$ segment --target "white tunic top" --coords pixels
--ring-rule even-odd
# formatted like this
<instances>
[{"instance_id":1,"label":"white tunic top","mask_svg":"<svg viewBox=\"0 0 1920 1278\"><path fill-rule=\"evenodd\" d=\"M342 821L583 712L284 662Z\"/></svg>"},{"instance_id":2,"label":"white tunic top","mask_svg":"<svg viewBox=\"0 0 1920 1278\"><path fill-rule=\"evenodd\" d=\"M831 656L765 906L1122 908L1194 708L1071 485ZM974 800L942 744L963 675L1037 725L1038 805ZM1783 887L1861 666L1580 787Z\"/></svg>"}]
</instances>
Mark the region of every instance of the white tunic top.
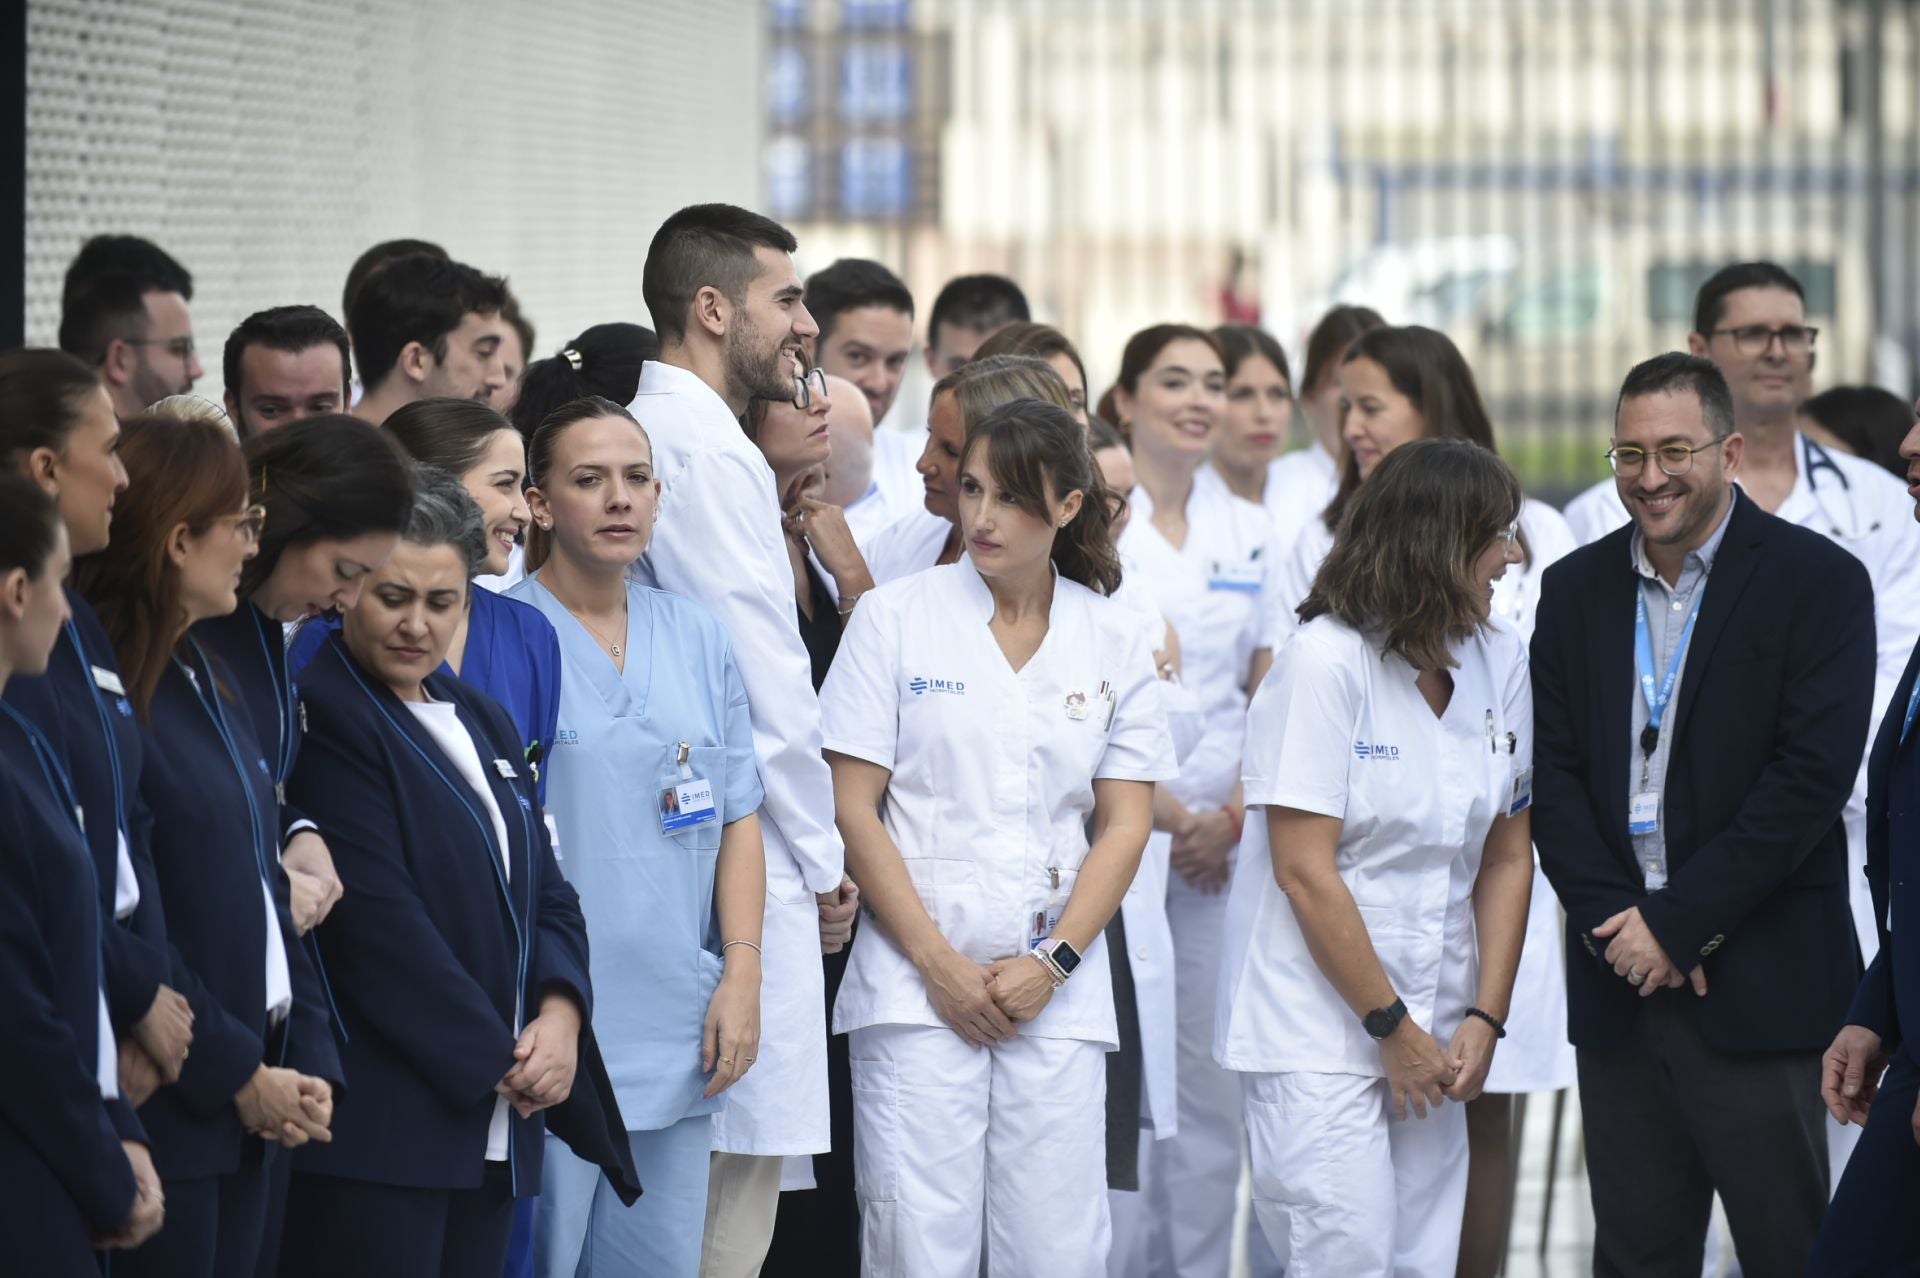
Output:
<instances>
[{"instance_id":1,"label":"white tunic top","mask_svg":"<svg viewBox=\"0 0 1920 1278\"><path fill-rule=\"evenodd\" d=\"M872 535L862 549L874 584L881 585L935 566L956 524L926 510L922 504L916 506Z\"/></svg>"},{"instance_id":2,"label":"white tunic top","mask_svg":"<svg viewBox=\"0 0 1920 1278\"><path fill-rule=\"evenodd\" d=\"M982 964L1026 952L1035 913L1069 898L1088 847L1086 831L1096 778L1156 782L1176 772L1151 657L1137 623L1109 598L1057 577L1047 636L1023 668L1014 672L988 627L995 607L986 583L969 563L932 569L870 592L853 615L821 694L827 748L889 769L883 822L936 926L957 951ZM914 966L881 925L859 930L833 1015L836 1033L881 1024L943 1025ZM1020 1033L1118 1045L1110 972L1103 939L1094 941L1074 977Z\"/></svg>"},{"instance_id":3,"label":"white tunic top","mask_svg":"<svg viewBox=\"0 0 1920 1278\"><path fill-rule=\"evenodd\" d=\"M1216 474L1204 467L1196 475L1186 508L1188 530L1184 546L1175 548L1152 523L1153 506L1144 486L1136 486L1131 499L1132 517L1118 544L1123 558L1134 566L1181 641L1183 684L1192 691L1205 721L1205 732L1168 788L1183 805L1198 810L1217 808L1229 799L1239 778L1247 699L1244 687L1255 649L1268 646L1278 553L1271 521L1263 508L1233 496Z\"/></svg>"},{"instance_id":4,"label":"white tunic top","mask_svg":"<svg viewBox=\"0 0 1920 1278\"><path fill-rule=\"evenodd\" d=\"M1386 975L1414 1020L1443 1042L1451 1038L1478 988L1472 893L1489 830L1510 801L1515 775L1531 765L1532 713L1524 644L1499 620L1455 648L1454 691L1443 716L1435 717L1405 660L1383 655L1378 642L1327 616L1301 627L1279 655L1251 705L1245 784L1247 819L1228 904L1213 1054L1224 1067L1245 1072L1316 1072L1382 1076L1378 1047L1312 958L1293 907L1274 881L1264 808L1275 805L1341 818L1336 867L1352 894Z\"/></svg>"}]
</instances>

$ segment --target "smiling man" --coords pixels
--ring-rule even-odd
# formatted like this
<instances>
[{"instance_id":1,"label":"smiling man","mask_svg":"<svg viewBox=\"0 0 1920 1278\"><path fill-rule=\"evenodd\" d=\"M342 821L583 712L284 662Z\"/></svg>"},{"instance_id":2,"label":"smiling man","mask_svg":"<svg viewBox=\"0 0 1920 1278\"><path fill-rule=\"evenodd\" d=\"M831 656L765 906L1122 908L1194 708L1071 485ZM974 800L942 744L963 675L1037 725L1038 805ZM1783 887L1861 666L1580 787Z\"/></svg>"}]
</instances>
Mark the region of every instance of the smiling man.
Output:
<instances>
[{"instance_id":1,"label":"smiling man","mask_svg":"<svg viewBox=\"0 0 1920 1278\"><path fill-rule=\"evenodd\" d=\"M504 312L510 297L504 280L428 252L399 257L373 271L354 293L347 325L365 394L352 412L377 426L402 405L424 398L451 397L489 401L509 384L505 346L511 328Z\"/></svg>"},{"instance_id":2,"label":"smiling man","mask_svg":"<svg viewBox=\"0 0 1920 1278\"><path fill-rule=\"evenodd\" d=\"M1827 1204L1830 1165L1818 1091L1820 1055L1843 1014L1858 962L1848 920L1846 835L1841 820L1865 742L1873 682L1872 590L1865 568L1827 539L1769 514L1732 482L1745 452L1726 380L1708 359L1673 352L1629 372L1618 399L1611 457L1615 491L1631 522L1546 569L1532 646L1535 731L1534 836L1541 864L1566 910L1568 1030L1576 1055L1594 1213L1596 1275L1697 1276L1714 1194L1721 1195L1744 1273L1801 1274Z\"/></svg>"},{"instance_id":3,"label":"smiling man","mask_svg":"<svg viewBox=\"0 0 1920 1278\"><path fill-rule=\"evenodd\" d=\"M288 305L254 313L237 326L227 340L223 356L226 412L242 439L304 418L341 413L348 399L349 343L345 330L324 311L313 305Z\"/></svg>"}]
</instances>

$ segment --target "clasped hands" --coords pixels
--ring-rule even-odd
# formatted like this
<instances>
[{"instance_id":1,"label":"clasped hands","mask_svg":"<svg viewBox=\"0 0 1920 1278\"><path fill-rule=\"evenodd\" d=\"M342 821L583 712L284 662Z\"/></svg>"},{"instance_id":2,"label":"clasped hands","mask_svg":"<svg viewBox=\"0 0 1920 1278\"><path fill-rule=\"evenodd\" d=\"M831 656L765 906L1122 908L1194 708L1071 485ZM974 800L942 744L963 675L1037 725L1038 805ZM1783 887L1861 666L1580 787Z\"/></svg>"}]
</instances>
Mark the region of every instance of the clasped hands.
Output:
<instances>
[{"instance_id":1,"label":"clasped hands","mask_svg":"<svg viewBox=\"0 0 1920 1278\"><path fill-rule=\"evenodd\" d=\"M922 972L934 1009L953 1030L975 1046L988 1046L1016 1035L1018 1023L1033 1020L1049 1002L1055 988L1050 974L1038 959L1027 953L982 965L950 948L926 964Z\"/></svg>"},{"instance_id":2,"label":"clasped hands","mask_svg":"<svg viewBox=\"0 0 1920 1278\"><path fill-rule=\"evenodd\" d=\"M523 1029L512 1052L516 1063L493 1089L508 1099L522 1119L568 1099L577 1066L578 1040L582 1024L580 1008L569 995L555 992L544 995L539 1015Z\"/></svg>"},{"instance_id":3,"label":"clasped hands","mask_svg":"<svg viewBox=\"0 0 1920 1278\"><path fill-rule=\"evenodd\" d=\"M1671 961L1636 907L1628 907L1591 930L1593 937L1610 940L1603 957L1617 974L1636 987L1643 998L1662 988L1678 988L1690 981L1696 996L1705 997L1708 989L1703 967L1697 964L1686 974Z\"/></svg>"}]
</instances>

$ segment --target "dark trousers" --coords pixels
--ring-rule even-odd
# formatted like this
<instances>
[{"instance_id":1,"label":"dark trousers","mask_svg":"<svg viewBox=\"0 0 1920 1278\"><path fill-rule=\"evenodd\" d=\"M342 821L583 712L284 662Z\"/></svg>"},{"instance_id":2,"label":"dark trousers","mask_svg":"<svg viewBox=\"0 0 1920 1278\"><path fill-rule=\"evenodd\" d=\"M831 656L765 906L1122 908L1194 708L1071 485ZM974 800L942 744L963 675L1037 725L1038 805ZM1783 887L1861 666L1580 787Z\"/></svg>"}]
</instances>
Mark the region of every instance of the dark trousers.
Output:
<instances>
[{"instance_id":1,"label":"dark trousers","mask_svg":"<svg viewBox=\"0 0 1920 1278\"><path fill-rule=\"evenodd\" d=\"M1717 1050L1701 1036L1688 1005L1696 996L1684 988L1649 996L1624 1040L1603 1051L1582 1048L1576 1056L1595 1224L1595 1278L1697 1278L1703 1269L1705 1236L1716 1190L1723 1199L1744 1278L1788 1278L1802 1274L1826 1209L1829 1181L1824 1108L1818 1097L1818 1052L1735 1055Z\"/></svg>"},{"instance_id":2,"label":"dark trousers","mask_svg":"<svg viewBox=\"0 0 1920 1278\"><path fill-rule=\"evenodd\" d=\"M826 1013L828 1020L827 1056L830 1110L830 1152L813 1156L815 1190L781 1193L771 1242L760 1278L858 1278L860 1271L860 1218L854 1185L852 1087L848 1036L831 1034L831 1013L852 949L851 943L836 954L824 956Z\"/></svg>"},{"instance_id":3,"label":"dark trousers","mask_svg":"<svg viewBox=\"0 0 1920 1278\"><path fill-rule=\"evenodd\" d=\"M117 1278L255 1278L271 1183L252 1140L238 1170L232 1174L186 1180L163 1180L167 1214L161 1231L139 1249L112 1253L110 1272Z\"/></svg>"},{"instance_id":4,"label":"dark trousers","mask_svg":"<svg viewBox=\"0 0 1920 1278\"><path fill-rule=\"evenodd\" d=\"M495 1278L503 1268L514 1213L507 1162L488 1163L483 1185L469 1189L415 1189L295 1172L289 1196L279 1274L284 1278L425 1278Z\"/></svg>"},{"instance_id":5,"label":"dark trousers","mask_svg":"<svg viewBox=\"0 0 1920 1278\"><path fill-rule=\"evenodd\" d=\"M265 1174L267 1179L266 1205L255 1278L275 1278L278 1272L278 1263L293 1156L290 1149L274 1146L266 1150Z\"/></svg>"},{"instance_id":6,"label":"dark trousers","mask_svg":"<svg viewBox=\"0 0 1920 1278\"><path fill-rule=\"evenodd\" d=\"M1806 1271L1810 1278L1892 1278L1920 1272L1920 1146L1913 1125L1920 1088L1920 1069L1905 1046L1894 1056L1870 1109L1866 1126L1849 1160Z\"/></svg>"}]
</instances>

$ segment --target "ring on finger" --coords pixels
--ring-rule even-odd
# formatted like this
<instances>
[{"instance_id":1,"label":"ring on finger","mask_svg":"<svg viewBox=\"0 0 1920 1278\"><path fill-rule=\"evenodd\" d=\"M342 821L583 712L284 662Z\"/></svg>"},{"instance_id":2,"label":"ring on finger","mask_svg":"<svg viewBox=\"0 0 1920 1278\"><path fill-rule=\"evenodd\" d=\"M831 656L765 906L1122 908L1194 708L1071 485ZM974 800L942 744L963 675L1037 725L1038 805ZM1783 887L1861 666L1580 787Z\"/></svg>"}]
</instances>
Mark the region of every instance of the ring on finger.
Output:
<instances>
[{"instance_id":1,"label":"ring on finger","mask_svg":"<svg viewBox=\"0 0 1920 1278\"><path fill-rule=\"evenodd\" d=\"M1637 969L1630 969L1627 975L1627 979L1629 983L1637 986L1643 984L1647 979L1648 974Z\"/></svg>"}]
</instances>

